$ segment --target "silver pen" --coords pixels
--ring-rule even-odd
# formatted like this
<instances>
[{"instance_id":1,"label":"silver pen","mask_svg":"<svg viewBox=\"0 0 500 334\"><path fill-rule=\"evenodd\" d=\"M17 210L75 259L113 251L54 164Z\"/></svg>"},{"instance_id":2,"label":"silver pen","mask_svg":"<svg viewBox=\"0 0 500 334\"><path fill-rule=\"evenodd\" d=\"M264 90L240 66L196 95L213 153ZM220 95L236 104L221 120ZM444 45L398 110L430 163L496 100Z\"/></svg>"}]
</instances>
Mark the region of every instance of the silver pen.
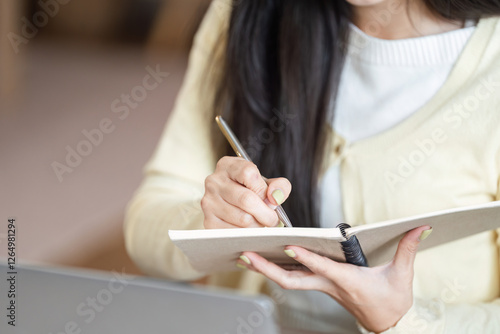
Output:
<instances>
[{"instance_id":1,"label":"silver pen","mask_svg":"<svg viewBox=\"0 0 500 334\"><path fill-rule=\"evenodd\" d=\"M237 155L238 156L246 160L251 162L250 156L247 153L231 129L221 116L216 116L216 121L221 131L224 135ZM287 227L293 227L290 220L281 205L278 205L275 210L281 222Z\"/></svg>"}]
</instances>

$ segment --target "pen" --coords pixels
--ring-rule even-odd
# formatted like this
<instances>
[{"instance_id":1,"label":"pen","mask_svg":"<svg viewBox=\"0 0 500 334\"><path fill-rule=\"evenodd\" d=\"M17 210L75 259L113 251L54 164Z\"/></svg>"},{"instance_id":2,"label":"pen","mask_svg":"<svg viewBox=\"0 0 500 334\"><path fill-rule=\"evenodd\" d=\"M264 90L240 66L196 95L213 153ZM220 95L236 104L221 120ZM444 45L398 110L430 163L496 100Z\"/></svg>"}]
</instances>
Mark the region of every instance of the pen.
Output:
<instances>
[{"instance_id":1,"label":"pen","mask_svg":"<svg viewBox=\"0 0 500 334\"><path fill-rule=\"evenodd\" d=\"M238 156L246 160L251 162L250 156L247 153L231 129L221 116L216 116L216 121L221 131L224 135L237 155ZM275 210L281 222L287 227L293 227L290 220L281 205L278 205Z\"/></svg>"}]
</instances>

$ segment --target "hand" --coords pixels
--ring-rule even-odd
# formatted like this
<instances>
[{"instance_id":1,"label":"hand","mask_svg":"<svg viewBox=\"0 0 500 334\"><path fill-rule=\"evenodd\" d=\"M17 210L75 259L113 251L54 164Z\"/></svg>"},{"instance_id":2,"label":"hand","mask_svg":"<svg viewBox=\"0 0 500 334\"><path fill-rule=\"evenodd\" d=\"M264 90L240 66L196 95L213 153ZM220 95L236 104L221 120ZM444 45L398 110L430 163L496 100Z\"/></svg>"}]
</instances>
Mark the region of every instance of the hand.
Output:
<instances>
[{"instance_id":1,"label":"hand","mask_svg":"<svg viewBox=\"0 0 500 334\"><path fill-rule=\"evenodd\" d=\"M290 182L284 178L264 179L255 164L238 157L223 157L217 164L215 172L205 179L205 193L201 201L201 206L205 216L204 225L205 229L222 228L275 226L280 222L274 210L277 204L282 204L290 194L291 186Z\"/></svg>"},{"instance_id":2,"label":"hand","mask_svg":"<svg viewBox=\"0 0 500 334\"><path fill-rule=\"evenodd\" d=\"M244 252L238 263L250 269L263 274L280 285L283 289L308 290L319 290L329 295L355 316L362 326L373 332L382 332L394 326L408 311L412 305L413 299L412 285L414 273L413 266L415 257L419 242L427 237L432 229L428 226L422 226L407 233L400 242L396 253L392 261L385 265L372 268L360 267L344 263L339 263L296 246L287 246L285 252L311 271L299 270L287 271L272 263L255 253L251 252Z\"/></svg>"}]
</instances>

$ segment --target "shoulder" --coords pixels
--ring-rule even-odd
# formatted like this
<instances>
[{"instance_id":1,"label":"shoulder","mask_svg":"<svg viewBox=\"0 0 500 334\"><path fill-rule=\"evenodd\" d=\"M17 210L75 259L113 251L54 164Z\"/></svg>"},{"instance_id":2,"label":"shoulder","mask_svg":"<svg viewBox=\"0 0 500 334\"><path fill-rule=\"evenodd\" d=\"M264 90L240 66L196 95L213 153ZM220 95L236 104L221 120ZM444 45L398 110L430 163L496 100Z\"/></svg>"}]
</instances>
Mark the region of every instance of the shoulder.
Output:
<instances>
[{"instance_id":1,"label":"shoulder","mask_svg":"<svg viewBox=\"0 0 500 334\"><path fill-rule=\"evenodd\" d=\"M233 1L229 0L214 0L210 5L197 32L194 40L195 46L207 52L211 52L215 46L227 33L229 25L230 17L233 5L232 6Z\"/></svg>"},{"instance_id":2,"label":"shoulder","mask_svg":"<svg viewBox=\"0 0 500 334\"><path fill-rule=\"evenodd\" d=\"M492 17L482 18L478 23L474 34L469 41L468 47L470 64L477 64L476 72L479 78L480 76L495 77L496 82L500 77L500 16L494 16Z\"/></svg>"},{"instance_id":3,"label":"shoulder","mask_svg":"<svg viewBox=\"0 0 500 334\"><path fill-rule=\"evenodd\" d=\"M500 16L492 16L490 17L485 17L481 19L478 23L477 27L478 33L481 38L490 39L491 42L500 40ZM497 43L496 47L500 49L500 44Z\"/></svg>"}]
</instances>

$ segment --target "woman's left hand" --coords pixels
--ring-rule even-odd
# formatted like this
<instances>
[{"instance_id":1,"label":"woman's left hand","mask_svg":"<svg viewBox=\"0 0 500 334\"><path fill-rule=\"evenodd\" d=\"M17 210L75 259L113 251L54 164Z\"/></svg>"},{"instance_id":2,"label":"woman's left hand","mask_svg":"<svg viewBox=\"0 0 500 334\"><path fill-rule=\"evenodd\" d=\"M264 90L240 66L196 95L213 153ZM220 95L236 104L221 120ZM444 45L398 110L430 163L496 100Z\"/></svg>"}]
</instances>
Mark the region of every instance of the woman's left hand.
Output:
<instances>
[{"instance_id":1,"label":"woman's left hand","mask_svg":"<svg viewBox=\"0 0 500 334\"><path fill-rule=\"evenodd\" d=\"M362 326L373 332L382 332L396 325L399 320L406 314L412 305L413 299L412 283L414 274L413 265L419 242L429 235L431 230L430 226L422 226L407 233L400 242L396 253L392 261L385 265L372 268L360 267L344 263L339 263L296 246L287 246L285 252L311 271L296 270L288 271L252 252L244 252L238 263L264 275L278 284L284 289L305 290L316 290L324 292L336 300L345 308L354 315Z\"/></svg>"}]
</instances>

